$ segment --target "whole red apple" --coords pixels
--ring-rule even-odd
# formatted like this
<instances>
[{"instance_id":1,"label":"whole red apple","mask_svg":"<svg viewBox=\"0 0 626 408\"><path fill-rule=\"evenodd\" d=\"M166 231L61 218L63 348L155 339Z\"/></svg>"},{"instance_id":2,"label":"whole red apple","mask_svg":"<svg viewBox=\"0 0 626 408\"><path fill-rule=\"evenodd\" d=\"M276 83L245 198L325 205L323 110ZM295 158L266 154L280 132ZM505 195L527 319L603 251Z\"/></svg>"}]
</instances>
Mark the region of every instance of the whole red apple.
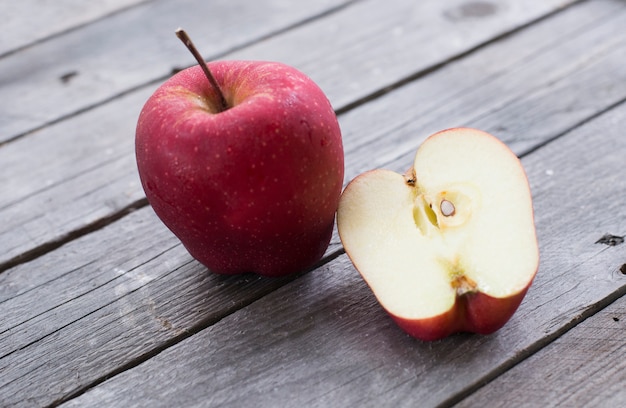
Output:
<instances>
[{"instance_id":1,"label":"whole red apple","mask_svg":"<svg viewBox=\"0 0 626 408\"><path fill-rule=\"evenodd\" d=\"M226 107L221 106L219 91L211 87L199 65L178 73L159 87L146 103L139 117L136 132L136 157L141 182L149 202L160 219L181 241L193 257L215 272L226 274L253 272L267 276L281 276L311 267L324 254L331 236L343 180L343 150L340 130L335 113L324 93L309 77L292 67L280 63L253 61L220 61L207 64L226 102Z\"/></svg>"}]
</instances>

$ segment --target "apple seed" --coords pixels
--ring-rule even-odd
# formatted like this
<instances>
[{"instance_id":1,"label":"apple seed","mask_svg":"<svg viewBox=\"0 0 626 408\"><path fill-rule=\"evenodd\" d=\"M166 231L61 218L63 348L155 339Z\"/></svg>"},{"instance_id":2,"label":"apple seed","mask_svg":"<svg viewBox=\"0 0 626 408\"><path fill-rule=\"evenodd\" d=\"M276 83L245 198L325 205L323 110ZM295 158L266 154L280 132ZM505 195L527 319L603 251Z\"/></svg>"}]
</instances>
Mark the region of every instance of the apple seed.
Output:
<instances>
[{"instance_id":1,"label":"apple seed","mask_svg":"<svg viewBox=\"0 0 626 408\"><path fill-rule=\"evenodd\" d=\"M453 216L455 213L455 207L452 202L449 201L445 199L441 201L440 208L442 214L446 217Z\"/></svg>"}]
</instances>

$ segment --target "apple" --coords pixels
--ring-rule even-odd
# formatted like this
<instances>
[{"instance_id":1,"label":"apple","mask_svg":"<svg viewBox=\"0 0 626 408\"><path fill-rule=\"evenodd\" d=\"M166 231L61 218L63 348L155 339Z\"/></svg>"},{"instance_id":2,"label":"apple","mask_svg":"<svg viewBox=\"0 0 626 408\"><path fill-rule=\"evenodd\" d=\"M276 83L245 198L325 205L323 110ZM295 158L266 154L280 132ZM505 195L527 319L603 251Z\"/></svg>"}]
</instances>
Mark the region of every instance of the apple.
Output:
<instances>
[{"instance_id":1,"label":"apple","mask_svg":"<svg viewBox=\"0 0 626 408\"><path fill-rule=\"evenodd\" d=\"M266 276L281 276L309 268L322 257L330 241L343 180L344 165L341 133L334 110L322 90L305 74L282 63L258 61L217 61L184 69L163 83L146 102L139 116L136 131L136 158L140 179L148 200L158 217L180 240L192 256L216 273L229 274L252 272ZM212 76L208 82L205 67Z\"/></svg>"},{"instance_id":2,"label":"apple","mask_svg":"<svg viewBox=\"0 0 626 408\"><path fill-rule=\"evenodd\" d=\"M337 217L338 230L345 251L382 306L402 329L412 336L424 340L436 340L458 332L492 333L502 327L515 312L532 282L538 268L539 254L535 230L531 194L526 175L519 160L509 148L492 135L475 129L457 128L442 131L430 136L418 149L412 168L404 175L384 169L371 170L358 176L348 184L341 197Z\"/></svg>"}]
</instances>

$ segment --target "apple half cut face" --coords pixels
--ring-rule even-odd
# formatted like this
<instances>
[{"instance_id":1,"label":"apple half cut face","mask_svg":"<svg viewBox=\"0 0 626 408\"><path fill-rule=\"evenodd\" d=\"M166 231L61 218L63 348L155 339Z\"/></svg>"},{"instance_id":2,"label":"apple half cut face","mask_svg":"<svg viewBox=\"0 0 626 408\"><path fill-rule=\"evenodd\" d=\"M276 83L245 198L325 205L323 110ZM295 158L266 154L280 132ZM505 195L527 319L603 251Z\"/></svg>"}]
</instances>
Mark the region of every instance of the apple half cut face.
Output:
<instances>
[{"instance_id":1,"label":"apple half cut face","mask_svg":"<svg viewBox=\"0 0 626 408\"><path fill-rule=\"evenodd\" d=\"M430 136L417 151L413 167L404 175L381 169L369 171L355 178L345 189L340 200L337 217L339 234L347 254L380 303L402 329L413 336L425 340L435 340L457 332L492 333L504 325L519 306L537 271L539 255L535 231L530 188L520 161L508 147L490 134L470 128L457 128L443 131Z\"/></svg>"}]
</instances>

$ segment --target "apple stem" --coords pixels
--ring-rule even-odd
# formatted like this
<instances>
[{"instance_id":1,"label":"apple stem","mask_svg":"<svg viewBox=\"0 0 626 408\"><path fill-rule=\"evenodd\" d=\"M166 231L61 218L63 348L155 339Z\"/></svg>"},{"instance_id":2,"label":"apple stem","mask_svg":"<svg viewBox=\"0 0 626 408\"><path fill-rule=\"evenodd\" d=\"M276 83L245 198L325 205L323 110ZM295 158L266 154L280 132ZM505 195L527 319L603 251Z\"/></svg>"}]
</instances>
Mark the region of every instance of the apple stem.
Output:
<instances>
[{"instance_id":1,"label":"apple stem","mask_svg":"<svg viewBox=\"0 0 626 408\"><path fill-rule=\"evenodd\" d=\"M210 71L206 63L197 49L186 32L182 28L178 28L175 32L176 36L180 39L189 50L197 61L207 78L210 84L216 93L217 93L220 100L220 105L221 107L220 112L226 111L229 107L223 93L214 77Z\"/></svg>"}]
</instances>

